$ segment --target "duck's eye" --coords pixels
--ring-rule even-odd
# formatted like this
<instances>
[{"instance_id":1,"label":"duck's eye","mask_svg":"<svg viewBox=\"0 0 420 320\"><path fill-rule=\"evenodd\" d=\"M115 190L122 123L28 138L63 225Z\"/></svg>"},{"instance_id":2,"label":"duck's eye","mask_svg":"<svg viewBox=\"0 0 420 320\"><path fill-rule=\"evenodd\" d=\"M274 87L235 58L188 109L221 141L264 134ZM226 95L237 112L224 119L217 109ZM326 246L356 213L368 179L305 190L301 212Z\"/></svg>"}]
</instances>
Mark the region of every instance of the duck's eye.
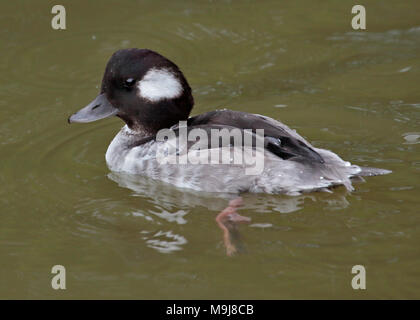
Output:
<instances>
[{"instance_id":1,"label":"duck's eye","mask_svg":"<svg viewBox=\"0 0 420 320\"><path fill-rule=\"evenodd\" d=\"M124 80L124 87L129 88L131 88L135 82L135 79L131 78L128 78Z\"/></svg>"}]
</instances>

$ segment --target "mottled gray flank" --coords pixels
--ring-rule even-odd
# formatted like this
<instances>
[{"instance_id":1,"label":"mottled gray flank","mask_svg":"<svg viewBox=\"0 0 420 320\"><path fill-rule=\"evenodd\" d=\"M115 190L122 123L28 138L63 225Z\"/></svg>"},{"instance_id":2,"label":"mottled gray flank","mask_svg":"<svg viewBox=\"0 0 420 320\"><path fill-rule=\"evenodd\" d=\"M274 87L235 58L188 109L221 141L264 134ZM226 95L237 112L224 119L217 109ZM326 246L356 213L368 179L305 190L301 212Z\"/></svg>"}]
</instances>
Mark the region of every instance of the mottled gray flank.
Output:
<instances>
[{"instance_id":1,"label":"mottled gray flank","mask_svg":"<svg viewBox=\"0 0 420 320\"><path fill-rule=\"evenodd\" d=\"M156 158L156 152L163 143L168 144L175 143L175 141L158 142L152 141L133 148L129 147L144 136L140 133L135 133L125 125L111 143L106 154L106 161L111 171L141 175L160 180L182 188L189 188L197 191L234 193L243 192L266 193L281 193L293 195L314 190L321 190L336 185L344 185L349 191L353 190L350 178L361 174L369 176L369 172L364 174L360 167L345 161L335 154L328 150L315 148L293 130L278 121L265 117L269 121L287 131L296 138L306 143L322 156L326 163L303 163L289 160L285 160L264 149L264 169L260 175L245 175L246 164L160 164ZM372 174L384 174L389 172L385 170L373 169ZM241 152L243 147L229 147L232 151ZM254 150L251 156L255 156L258 150Z\"/></svg>"}]
</instances>

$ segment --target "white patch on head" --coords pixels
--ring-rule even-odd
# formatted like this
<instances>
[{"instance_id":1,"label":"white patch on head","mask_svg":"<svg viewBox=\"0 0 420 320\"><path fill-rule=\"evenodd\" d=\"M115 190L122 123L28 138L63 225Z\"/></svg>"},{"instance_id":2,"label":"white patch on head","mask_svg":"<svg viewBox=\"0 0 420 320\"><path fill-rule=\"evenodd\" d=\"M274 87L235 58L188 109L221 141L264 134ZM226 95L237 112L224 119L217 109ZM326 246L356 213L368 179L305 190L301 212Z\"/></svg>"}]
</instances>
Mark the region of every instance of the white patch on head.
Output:
<instances>
[{"instance_id":1,"label":"white patch on head","mask_svg":"<svg viewBox=\"0 0 420 320\"><path fill-rule=\"evenodd\" d=\"M162 69L152 68L147 72L137 86L138 88L138 95L143 98L152 102L157 102L164 99L170 99L179 97L182 93L183 89L181 84L177 77L168 69Z\"/></svg>"}]
</instances>

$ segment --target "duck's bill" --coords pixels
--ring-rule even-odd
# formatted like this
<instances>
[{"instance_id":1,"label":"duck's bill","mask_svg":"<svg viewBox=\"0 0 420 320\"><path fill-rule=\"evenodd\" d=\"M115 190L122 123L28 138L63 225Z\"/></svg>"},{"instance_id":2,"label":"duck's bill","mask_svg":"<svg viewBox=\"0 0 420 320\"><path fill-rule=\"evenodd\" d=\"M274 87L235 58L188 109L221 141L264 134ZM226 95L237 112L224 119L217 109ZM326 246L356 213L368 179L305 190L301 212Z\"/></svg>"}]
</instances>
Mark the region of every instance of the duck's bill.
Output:
<instances>
[{"instance_id":1,"label":"duck's bill","mask_svg":"<svg viewBox=\"0 0 420 320\"><path fill-rule=\"evenodd\" d=\"M95 98L91 103L68 118L68 123L86 123L91 122L109 117L117 114L118 110L109 102L104 93L102 93Z\"/></svg>"}]
</instances>

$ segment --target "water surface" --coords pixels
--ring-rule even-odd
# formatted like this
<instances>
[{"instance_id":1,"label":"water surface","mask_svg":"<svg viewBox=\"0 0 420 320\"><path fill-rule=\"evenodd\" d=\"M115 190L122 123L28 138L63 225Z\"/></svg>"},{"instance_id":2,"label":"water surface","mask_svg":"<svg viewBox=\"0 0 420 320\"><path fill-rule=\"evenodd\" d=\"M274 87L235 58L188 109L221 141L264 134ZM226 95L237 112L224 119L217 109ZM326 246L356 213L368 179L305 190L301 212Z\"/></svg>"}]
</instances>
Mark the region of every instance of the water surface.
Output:
<instances>
[{"instance_id":1,"label":"water surface","mask_svg":"<svg viewBox=\"0 0 420 320\"><path fill-rule=\"evenodd\" d=\"M284 3L277 1L72 1L67 3L67 31L55 31L50 27L52 1L29 1L3 2L0 6L0 155L1 159L0 190L0 298L100 298L165 299L177 298L224 299L248 298L265 299L298 298L420 298L420 214L419 210L420 130L420 3L416 1L366 1L368 31L353 31L350 26L352 1L301 1ZM194 193L145 179L130 179L109 173L104 157L107 146L122 125L118 119L109 119L87 125L67 125L67 117L96 97L106 61L115 50L131 47L150 48L168 57L180 66L192 86L196 102L193 115L222 107L263 114L281 120L298 131L316 146L329 149L355 164L391 169L393 174L369 179L350 194L340 187L330 193L315 193L297 197L245 194L241 214L252 219L251 224L239 226L242 252L234 257L226 257L221 233L214 218L232 196ZM365 265L367 274L367 291L354 291L351 286L351 267L357 264ZM51 288L51 267L58 264L65 265L67 272L67 289L59 292Z\"/></svg>"}]
</instances>

